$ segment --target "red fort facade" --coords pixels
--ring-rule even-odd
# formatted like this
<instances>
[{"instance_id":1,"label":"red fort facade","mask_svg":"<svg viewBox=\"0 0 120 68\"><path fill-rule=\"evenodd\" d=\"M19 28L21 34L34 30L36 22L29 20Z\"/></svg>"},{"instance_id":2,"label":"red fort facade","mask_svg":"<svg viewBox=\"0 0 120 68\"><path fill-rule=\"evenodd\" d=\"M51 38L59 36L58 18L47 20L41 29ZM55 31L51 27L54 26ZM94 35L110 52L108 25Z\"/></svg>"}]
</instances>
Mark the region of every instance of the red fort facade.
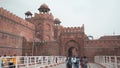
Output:
<instances>
[{"instance_id":1,"label":"red fort facade","mask_svg":"<svg viewBox=\"0 0 120 68\"><path fill-rule=\"evenodd\" d=\"M90 61L92 61L95 55L120 55L120 35L103 36L98 39L89 39L90 37L92 38L92 36L87 36L84 31L84 25L83 25L80 27L65 27L59 24L62 22L57 18L53 18L55 17L50 12L49 13L50 9L46 4L43 4L38 8L39 12L40 13L35 13L34 16L32 16L33 14L29 11L28 10L25 14L25 20L4 9L2 8L0 8L0 55L13 55L15 54L21 56L27 55L48 56L54 55L57 56L80 56L78 57L86 56L88 57Z\"/></svg>"}]
</instances>

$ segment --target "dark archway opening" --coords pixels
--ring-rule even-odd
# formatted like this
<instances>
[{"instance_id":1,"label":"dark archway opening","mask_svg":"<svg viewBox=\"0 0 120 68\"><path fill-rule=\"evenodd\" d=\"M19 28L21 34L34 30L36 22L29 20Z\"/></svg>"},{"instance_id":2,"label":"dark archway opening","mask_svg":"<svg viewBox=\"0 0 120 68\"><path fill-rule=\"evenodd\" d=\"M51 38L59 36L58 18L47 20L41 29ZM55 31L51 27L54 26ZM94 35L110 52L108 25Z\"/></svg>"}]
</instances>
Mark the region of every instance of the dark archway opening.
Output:
<instances>
[{"instance_id":1,"label":"dark archway opening","mask_svg":"<svg viewBox=\"0 0 120 68\"><path fill-rule=\"evenodd\" d=\"M68 50L68 55L69 57L76 56L77 51L75 47L70 47Z\"/></svg>"}]
</instances>

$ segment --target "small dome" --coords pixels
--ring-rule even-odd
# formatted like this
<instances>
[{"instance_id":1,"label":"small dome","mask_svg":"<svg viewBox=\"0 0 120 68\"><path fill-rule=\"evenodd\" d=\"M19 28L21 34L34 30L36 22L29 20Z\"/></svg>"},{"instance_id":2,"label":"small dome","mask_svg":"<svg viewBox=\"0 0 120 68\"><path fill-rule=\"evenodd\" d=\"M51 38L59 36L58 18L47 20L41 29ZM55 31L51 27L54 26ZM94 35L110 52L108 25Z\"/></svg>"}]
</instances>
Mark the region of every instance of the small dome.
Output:
<instances>
[{"instance_id":1,"label":"small dome","mask_svg":"<svg viewBox=\"0 0 120 68\"><path fill-rule=\"evenodd\" d=\"M25 14L25 15L30 16L34 15L29 11L28 10Z\"/></svg>"},{"instance_id":2,"label":"small dome","mask_svg":"<svg viewBox=\"0 0 120 68\"><path fill-rule=\"evenodd\" d=\"M38 10L41 12L46 12L50 11L49 7L45 4L42 4Z\"/></svg>"},{"instance_id":3,"label":"small dome","mask_svg":"<svg viewBox=\"0 0 120 68\"><path fill-rule=\"evenodd\" d=\"M45 3L41 5L40 8L48 8L48 7Z\"/></svg>"},{"instance_id":4,"label":"small dome","mask_svg":"<svg viewBox=\"0 0 120 68\"><path fill-rule=\"evenodd\" d=\"M61 22L57 17L54 21L54 24L60 24Z\"/></svg>"}]
</instances>

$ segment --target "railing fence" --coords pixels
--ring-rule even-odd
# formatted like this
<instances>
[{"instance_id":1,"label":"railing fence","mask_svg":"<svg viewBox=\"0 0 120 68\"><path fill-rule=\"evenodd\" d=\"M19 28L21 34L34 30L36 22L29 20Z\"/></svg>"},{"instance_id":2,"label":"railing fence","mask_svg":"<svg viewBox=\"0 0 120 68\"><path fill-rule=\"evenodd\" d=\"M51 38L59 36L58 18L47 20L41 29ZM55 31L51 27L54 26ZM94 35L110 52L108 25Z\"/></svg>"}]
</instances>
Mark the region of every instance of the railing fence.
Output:
<instances>
[{"instance_id":1,"label":"railing fence","mask_svg":"<svg viewBox=\"0 0 120 68\"><path fill-rule=\"evenodd\" d=\"M40 67L38 68L43 67L56 65L62 63L64 63L66 58L63 56L16 56L10 57L12 56L8 56L6 57L0 57L0 62L1 66L0 64L1 67L0 68L6 68L10 67L21 68L35 68Z\"/></svg>"},{"instance_id":2,"label":"railing fence","mask_svg":"<svg viewBox=\"0 0 120 68\"><path fill-rule=\"evenodd\" d=\"M106 67L107 68L120 68L120 56L95 56L95 58L94 58L96 63L98 63Z\"/></svg>"}]
</instances>

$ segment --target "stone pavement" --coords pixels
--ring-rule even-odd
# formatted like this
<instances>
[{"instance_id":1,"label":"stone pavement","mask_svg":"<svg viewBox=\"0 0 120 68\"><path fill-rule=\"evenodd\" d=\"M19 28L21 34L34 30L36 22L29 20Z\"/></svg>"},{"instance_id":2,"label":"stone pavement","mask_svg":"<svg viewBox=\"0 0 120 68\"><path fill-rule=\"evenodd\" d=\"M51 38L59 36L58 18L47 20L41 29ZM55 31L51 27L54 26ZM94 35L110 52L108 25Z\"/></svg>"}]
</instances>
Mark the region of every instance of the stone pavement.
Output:
<instances>
[{"instance_id":1,"label":"stone pavement","mask_svg":"<svg viewBox=\"0 0 120 68\"><path fill-rule=\"evenodd\" d=\"M66 64L64 63L65 64L56 65L58 66L48 67L51 68L66 68Z\"/></svg>"},{"instance_id":2,"label":"stone pavement","mask_svg":"<svg viewBox=\"0 0 120 68\"><path fill-rule=\"evenodd\" d=\"M66 68L66 64L64 63L65 64L60 64L55 66L49 67L43 67L37 66L36 68ZM104 68L104 67L98 64L94 63L88 63L88 68ZM30 66L32 67L28 67L31 68L35 68L34 66ZM24 66L23 68L25 68ZM21 68L22 68L22 67L21 66ZM80 66L80 68L81 68L81 67Z\"/></svg>"},{"instance_id":3,"label":"stone pavement","mask_svg":"<svg viewBox=\"0 0 120 68\"><path fill-rule=\"evenodd\" d=\"M104 67L98 64L94 63L88 63L88 68L104 68ZM57 66L51 67L48 68L66 68L66 64L64 63L65 64L61 64Z\"/></svg>"},{"instance_id":4,"label":"stone pavement","mask_svg":"<svg viewBox=\"0 0 120 68\"><path fill-rule=\"evenodd\" d=\"M88 63L88 68L104 68L104 67L98 64L94 63Z\"/></svg>"}]
</instances>

